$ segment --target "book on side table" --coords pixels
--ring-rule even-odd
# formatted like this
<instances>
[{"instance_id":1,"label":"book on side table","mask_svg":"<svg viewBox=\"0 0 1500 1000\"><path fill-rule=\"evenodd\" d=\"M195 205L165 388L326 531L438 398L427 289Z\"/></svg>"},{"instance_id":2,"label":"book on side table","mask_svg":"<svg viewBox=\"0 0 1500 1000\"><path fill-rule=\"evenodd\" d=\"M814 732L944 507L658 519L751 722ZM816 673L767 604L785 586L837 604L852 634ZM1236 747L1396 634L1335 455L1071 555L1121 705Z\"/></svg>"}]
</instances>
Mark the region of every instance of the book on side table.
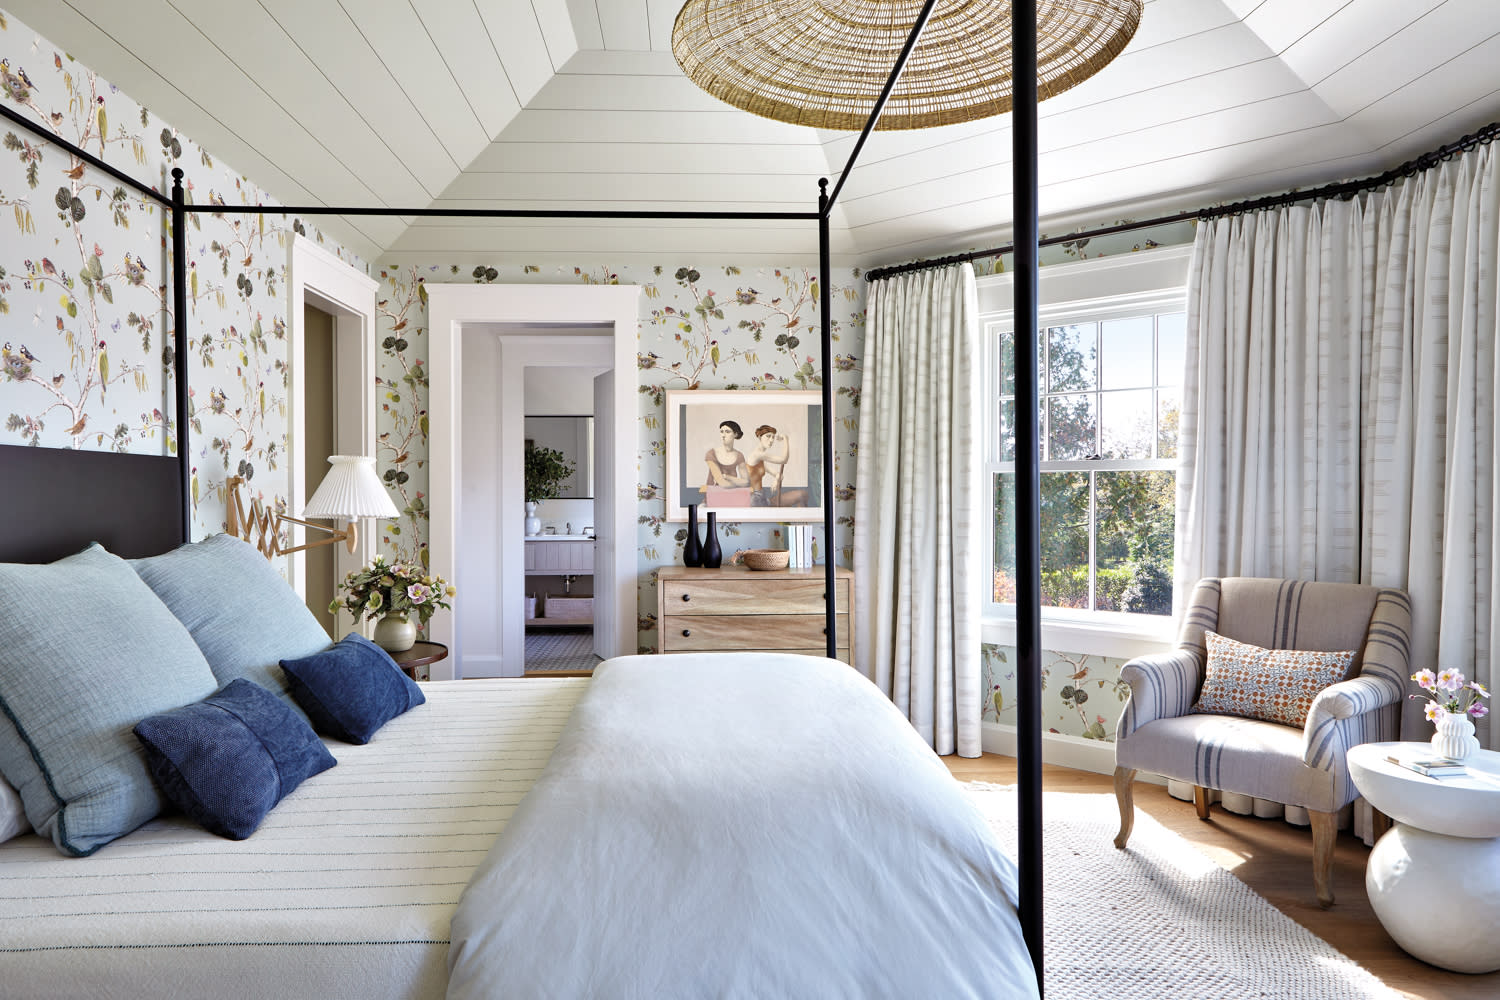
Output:
<instances>
[{"instance_id":1,"label":"book on side table","mask_svg":"<svg viewBox=\"0 0 1500 1000\"><path fill-rule=\"evenodd\" d=\"M1420 774L1435 778L1463 775L1467 773L1466 765L1460 761L1449 758L1439 757L1405 758L1389 755L1386 760Z\"/></svg>"}]
</instances>

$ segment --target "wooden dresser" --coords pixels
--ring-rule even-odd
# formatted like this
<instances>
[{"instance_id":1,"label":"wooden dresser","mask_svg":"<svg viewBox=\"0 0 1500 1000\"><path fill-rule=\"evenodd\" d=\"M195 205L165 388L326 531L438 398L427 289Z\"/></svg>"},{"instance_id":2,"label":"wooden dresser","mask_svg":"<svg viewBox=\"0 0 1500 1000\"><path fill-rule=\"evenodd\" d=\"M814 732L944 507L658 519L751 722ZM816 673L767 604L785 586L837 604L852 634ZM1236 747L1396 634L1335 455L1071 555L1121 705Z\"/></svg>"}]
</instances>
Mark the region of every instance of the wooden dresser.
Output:
<instances>
[{"instance_id":1,"label":"wooden dresser","mask_svg":"<svg viewBox=\"0 0 1500 1000\"><path fill-rule=\"evenodd\" d=\"M823 567L801 570L753 571L737 566L709 569L669 566L659 569L658 608L659 649L664 653L707 651L771 651L826 655L825 623L825 572ZM853 577L850 570L836 567L838 659L851 663L850 640Z\"/></svg>"}]
</instances>

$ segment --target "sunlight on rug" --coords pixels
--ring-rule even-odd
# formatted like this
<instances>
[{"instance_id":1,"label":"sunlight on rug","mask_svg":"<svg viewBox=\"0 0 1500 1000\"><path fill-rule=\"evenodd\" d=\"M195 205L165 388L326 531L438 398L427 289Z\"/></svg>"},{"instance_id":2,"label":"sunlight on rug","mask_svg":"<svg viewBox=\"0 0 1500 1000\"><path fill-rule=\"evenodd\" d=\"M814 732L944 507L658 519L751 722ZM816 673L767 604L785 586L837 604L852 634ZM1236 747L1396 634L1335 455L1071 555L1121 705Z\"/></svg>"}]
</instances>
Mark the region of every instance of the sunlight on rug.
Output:
<instances>
[{"instance_id":1,"label":"sunlight on rug","mask_svg":"<svg viewBox=\"0 0 1500 1000\"><path fill-rule=\"evenodd\" d=\"M1045 987L1048 1000L1081 1000L1105 997L1138 1000L1295 1000L1350 997L1400 1000L1401 996L1275 907L1144 812L1138 810L1128 850L1118 852L1112 844L1120 815L1112 794L1045 793L1043 810ZM1014 787L968 781L964 786L1012 858L1016 850Z\"/></svg>"}]
</instances>

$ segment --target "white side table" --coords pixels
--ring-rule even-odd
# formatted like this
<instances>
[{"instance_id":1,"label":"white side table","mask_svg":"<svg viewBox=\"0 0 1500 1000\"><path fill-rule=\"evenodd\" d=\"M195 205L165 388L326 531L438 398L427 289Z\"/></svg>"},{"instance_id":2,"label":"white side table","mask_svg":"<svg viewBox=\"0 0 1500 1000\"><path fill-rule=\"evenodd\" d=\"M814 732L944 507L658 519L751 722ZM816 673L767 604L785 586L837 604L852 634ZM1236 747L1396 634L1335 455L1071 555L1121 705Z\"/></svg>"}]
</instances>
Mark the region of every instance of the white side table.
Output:
<instances>
[{"instance_id":1,"label":"white side table","mask_svg":"<svg viewBox=\"0 0 1500 1000\"><path fill-rule=\"evenodd\" d=\"M1428 743L1371 743L1349 749L1347 760L1352 781L1373 807L1391 817L1395 824L1375 845L1368 860L1366 885L1372 906L1385 929L1404 950L1429 964L1464 973L1486 973L1500 968L1500 874L1500 753L1482 750L1467 759L1467 775L1431 779L1386 760L1391 754L1405 759L1434 755Z\"/></svg>"}]
</instances>

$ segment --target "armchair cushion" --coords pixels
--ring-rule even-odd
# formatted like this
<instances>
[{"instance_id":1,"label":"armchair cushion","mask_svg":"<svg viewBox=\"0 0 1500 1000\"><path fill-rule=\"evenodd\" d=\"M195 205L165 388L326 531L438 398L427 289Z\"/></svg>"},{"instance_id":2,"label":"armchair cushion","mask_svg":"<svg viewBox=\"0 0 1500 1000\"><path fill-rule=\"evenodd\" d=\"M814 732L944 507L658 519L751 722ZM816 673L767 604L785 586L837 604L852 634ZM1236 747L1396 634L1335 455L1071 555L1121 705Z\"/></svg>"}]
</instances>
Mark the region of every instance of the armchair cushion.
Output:
<instances>
[{"instance_id":1,"label":"armchair cushion","mask_svg":"<svg viewBox=\"0 0 1500 1000\"><path fill-rule=\"evenodd\" d=\"M1193 711L1237 716L1303 728L1311 705L1321 691L1346 678L1359 651L1353 649L1338 651L1267 649L1207 631L1205 635L1208 653L1202 690Z\"/></svg>"},{"instance_id":2,"label":"armchair cushion","mask_svg":"<svg viewBox=\"0 0 1500 1000\"><path fill-rule=\"evenodd\" d=\"M1331 771L1303 763L1304 732L1284 725L1222 715L1195 715L1157 720L1135 732L1129 740L1116 744L1116 765L1153 773L1207 788L1231 790L1243 794L1325 812L1336 810L1346 803L1339 781Z\"/></svg>"}]
</instances>

